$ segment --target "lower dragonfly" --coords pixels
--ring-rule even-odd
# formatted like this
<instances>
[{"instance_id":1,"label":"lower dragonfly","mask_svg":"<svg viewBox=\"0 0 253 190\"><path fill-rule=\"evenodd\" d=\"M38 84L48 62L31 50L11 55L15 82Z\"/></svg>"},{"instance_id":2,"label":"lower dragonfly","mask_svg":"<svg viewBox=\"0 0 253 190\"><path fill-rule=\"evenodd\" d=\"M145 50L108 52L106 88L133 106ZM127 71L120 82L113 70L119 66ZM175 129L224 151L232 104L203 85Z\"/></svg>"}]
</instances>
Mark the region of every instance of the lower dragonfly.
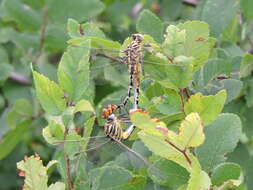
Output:
<instances>
[{"instance_id":1,"label":"lower dragonfly","mask_svg":"<svg viewBox=\"0 0 253 190\"><path fill-rule=\"evenodd\" d=\"M115 148L115 145L120 148L123 152L127 153L129 159L134 161L139 160L136 162L141 163L142 163L148 168L151 175L155 175L161 178L161 179L165 178L165 176L162 171L161 171L157 168L151 163L143 156L130 148L122 142L128 138L130 134L130 130L123 130L123 126L121 125L128 125L131 127L132 125L129 118L126 114L115 114L116 110L118 110L118 106L116 105L108 105L102 112L102 117L106 120L104 126L104 136L93 136L88 138L84 138L79 140L65 140L60 142L56 142L55 144L76 143L80 143L80 148L82 148L82 144L83 142L88 143L88 146L83 150L78 150L75 154L74 156L85 155L90 152L94 152L99 153L98 149L100 149L106 145L109 144L113 144Z\"/></svg>"}]
</instances>

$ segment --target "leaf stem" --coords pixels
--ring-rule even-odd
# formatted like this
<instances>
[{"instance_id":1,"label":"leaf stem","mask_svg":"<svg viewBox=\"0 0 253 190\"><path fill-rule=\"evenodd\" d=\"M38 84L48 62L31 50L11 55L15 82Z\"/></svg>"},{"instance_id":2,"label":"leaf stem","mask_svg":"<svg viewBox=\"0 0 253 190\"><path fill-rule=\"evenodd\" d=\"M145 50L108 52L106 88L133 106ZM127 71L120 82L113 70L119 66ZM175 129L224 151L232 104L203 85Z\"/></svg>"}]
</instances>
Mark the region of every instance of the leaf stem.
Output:
<instances>
[{"instance_id":1,"label":"leaf stem","mask_svg":"<svg viewBox=\"0 0 253 190\"><path fill-rule=\"evenodd\" d=\"M182 153L189 164L191 165L191 163L192 163L190 159L186 153L186 149L182 150L174 144L167 139L164 140L177 150Z\"/></svg>"}]
</instances>

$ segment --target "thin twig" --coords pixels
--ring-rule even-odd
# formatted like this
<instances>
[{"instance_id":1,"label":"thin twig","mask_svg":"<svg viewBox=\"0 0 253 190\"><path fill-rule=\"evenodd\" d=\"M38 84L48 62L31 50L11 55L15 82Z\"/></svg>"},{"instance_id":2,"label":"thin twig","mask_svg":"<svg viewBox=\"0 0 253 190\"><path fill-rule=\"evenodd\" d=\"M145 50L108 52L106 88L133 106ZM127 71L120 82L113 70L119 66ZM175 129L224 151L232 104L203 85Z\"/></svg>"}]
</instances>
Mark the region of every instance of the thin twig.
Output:
<instances>
[{"instance_id":1,"label":"thin twig","mask_svg":"<svg viewBox=\"0 0 253 190\"><path fill-rule=\"evenodd\" d=\"M112 56L110 56L100 52L101 53L97 53L96 56L99 56L107 58L115 62L123 63L121 60Z\"/></svg>"},{"instance_id":2,"label":"thin twig","mask_svg":"<svg viewBox=\"0 0 253 190\"><path fill-rule=\"evenodd\" d=\"M184 112L184 94L183 96L184 89L180 89L179 95L180 95L181 105L182 107L181 106L181 111Z\"/></svg>"},{"instance_id":3,"label":"thin twig","mask_svg":"<svg viewBox=\"0 0 253 190\"><path fill-rule=\"evenodd\" d=\"M140 13L142 8L144 7L144 4L140 2L139 2L135 4L132 9L129 13L129 16L133 19L137 19Z\"/></svg>"},{"instance_id":4,"label":"thin twig","mask_svg":"<svg viewBox=\"0 0 253 190\"><path fill-rule=\"evenodd\" d=\"M66 166L66 172L67 176L66 176L67 178L68 190L73 190L73 186L71 176L70 164L70 160L67 154L64 152L64 158ZM64 140L66 140L66 136L67 136L69 129L68 131L68 127L65 128L64 136ZM65 144L64 145L65 147Z\"/></svg>"},{"instance_id":5,"label":"thin twig","mask_svg":"<svg viewBox=\"0 0 253 190\"><path fill-rule=\"evenodd\" d=\"M251 48L248 52L251 53L253 53L253 41L249 35L247 33L245 37L247 39L250 44ZM244 26L243 27L244 23L243 17L241 12L239 15L239 24L241 27L242 29Z\"/></svg>"},{"instance_id":6,"label":"thin twig","mask_svg":"<svg viewBox=\"0 0 253 190\"><path fill-rule=\"evenodd\" d=\"M184 88L184 91L188 99L189 97L190 99L190 95L187 88Z\"/></svg>"},{"instance_id":7,"label":"thin twig","mask_svg":"<svg viewBox=\"0 0 253 190\"><path fill-rule=\"evenodd\" d=\"M175 145L167 139L164 140L177 150L183 154L189 164L191 165L191 163L192 163L190 159L186 153L186 150L182 150Z\"/></svg>"},{"instance_id":8,"label":"thin twig","mask_svg":"<svg viewBox=\"0 0 253 190\"><path fill-rule=\"evenodd\" d=\"M39 44L39 48L37 53L32 62L33 64L37 64L37 62L41 55L43 51L44 44L46 32L46 28L48 23L48 19L47 14L48 14L48 10L46 7L44 10L43 8L44 15L43 19L43 23L40 30Z\"/></svg>"},{"instance_id":9,"label":"thin twig","mask_svg":"<svg viewBox=\"0 0 253 190\"><path fill-rule=\"evenodd\" d=\"M67 172L66 170L67 175L67 179L68 189L71 190L73 189L72 181L70 171L70 160L67 154L64 154L64 157L66 165L66 168Z\"/></svg>"},{"instance_id":10,"label":"thin twig","mask_svg":"<svg viewBox=\"0 0 253 190\"><path fill-rule=\"evenodd\" d=\"M189 5L194 6L194 7L198 5L199 0L184 0L183 3Z\"/></svg>"},{"instance_id":11,"label":"thin twig","mask_svg":"<svg viewBox=\"0 0 253 190\"><path fill-rule=\"evenodd\" d=\"M25 76L15 72L11 72L9 78L10 79L20 84L25 85L30 85L32 84L31 79Z\"/></svg>"}]
</instances>

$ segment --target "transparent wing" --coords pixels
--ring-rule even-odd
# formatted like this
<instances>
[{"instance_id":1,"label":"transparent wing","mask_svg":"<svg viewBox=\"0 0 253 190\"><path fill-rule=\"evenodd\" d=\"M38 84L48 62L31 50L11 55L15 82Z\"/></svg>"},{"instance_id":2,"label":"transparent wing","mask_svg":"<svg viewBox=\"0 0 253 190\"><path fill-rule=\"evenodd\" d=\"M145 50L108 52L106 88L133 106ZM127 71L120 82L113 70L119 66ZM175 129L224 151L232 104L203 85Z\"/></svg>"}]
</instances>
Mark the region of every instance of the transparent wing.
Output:
<instances>
[{"instance_id":1,"label":"transparent wing","mask_svg":"<svg viewBox=\"0 0 253 190\"><path fill-rule=\"evenodd\" d=\"M86 159L90 164L90 168L101 166L105 164L110 164L108 163L113 162L129 169L139 170L144 168L148 169L150 174L158 176L162 179L164 175L162 171L161 171L148 161L146 157L135 151L130 148L122 142L112 140L105 136L95 136L88 138L84 138L77 140L66 140L57 142L54 144L60 145L64 145L65 150L70 148L68 147L72 147L75 151L72 151L72 156L77 157L81 156L86 158Z\"/></svg>"},{"instance_id":2,"label":"transparent wing","mask_svg":"<svg viewBox=\"0 0 253 190\"><path fill-rule=\"evenodd\" d=\"M139 153L130 148L121 142L117 141L118 142L113 142L118 146L126 153L128 158L132 165L136 170L139 170L145 167L146 168L149 170L149 174L153 176L159 177L162 180L166 179L166 176L164 172L163 172L150 162L149 162L147 158Z\"/></svg>"}]
</instances>

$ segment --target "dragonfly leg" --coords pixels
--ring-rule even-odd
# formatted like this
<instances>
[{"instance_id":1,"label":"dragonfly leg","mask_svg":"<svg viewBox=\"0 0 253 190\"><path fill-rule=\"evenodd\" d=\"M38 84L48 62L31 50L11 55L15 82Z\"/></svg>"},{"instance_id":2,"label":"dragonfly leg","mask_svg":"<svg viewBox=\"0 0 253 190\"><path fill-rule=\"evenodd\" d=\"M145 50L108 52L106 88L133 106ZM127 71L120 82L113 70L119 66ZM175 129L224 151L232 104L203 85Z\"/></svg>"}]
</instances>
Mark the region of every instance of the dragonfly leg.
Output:
<instances>
[{"instance_id":1,"label":"dragonfly leg","mask_svg":"<svg viewBox=\"0 0 253 190\"><path fill-rule=\"evenodd\" d=\"M123 139L127 139L131 134L135 128L136 127L132 124L133 125L130 125L128 129L125 131L124 131L123 135Z\"/></svg>"}]
</instances>

